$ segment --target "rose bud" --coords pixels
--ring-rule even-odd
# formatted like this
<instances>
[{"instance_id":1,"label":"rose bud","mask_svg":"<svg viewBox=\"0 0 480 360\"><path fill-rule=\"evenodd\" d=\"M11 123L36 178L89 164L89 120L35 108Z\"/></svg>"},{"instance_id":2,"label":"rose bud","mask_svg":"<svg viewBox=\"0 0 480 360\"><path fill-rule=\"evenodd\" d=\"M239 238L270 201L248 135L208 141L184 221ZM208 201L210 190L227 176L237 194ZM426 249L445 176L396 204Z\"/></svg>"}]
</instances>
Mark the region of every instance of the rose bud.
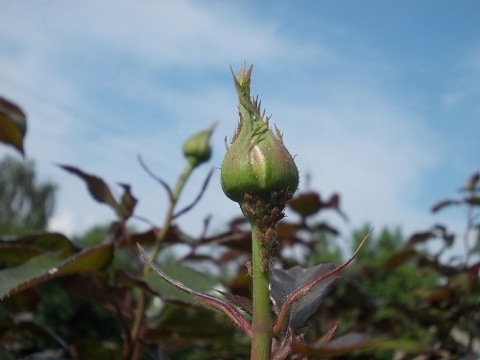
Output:
<instances>
[{"instance_id":1,"label":"rose bud","mask_svg":"<svg viewBox=\"0 0 480 360\"><path fill-rule=\"evenodd\" d=\"M212 152L211 147L209 141L214 129L217 124L213 124L211 127L205 130L198 132L190 137L184 144L183 149L184 155L187 159L193 168L209 160Z\"/></svg>"},{"instance_id":2,"label":"rose bud","mask_svg":"<svg viewBox=\"0 0 480 360\"><path fill-rule=\"evenodd\" d=\"M224 157L221 168L221 182L224 193L232 200L240 204L246 217L251 218L252 213L260 214L257 204L262 208L271 203L270 210L280 204L278 211L282 212L286 202L297 189L299 181L298 170L293 158L284 145L281 133L276 128L276 135L270 130L267 118L261 113L259 100L250 98L250 83L252 67L246 71L244 64L237 76L233 75L234 81L238 96L239 103L238 107L240 119L236 131ZM265 212L261 211L263 217Z\"/></svg>"}]
</instances>

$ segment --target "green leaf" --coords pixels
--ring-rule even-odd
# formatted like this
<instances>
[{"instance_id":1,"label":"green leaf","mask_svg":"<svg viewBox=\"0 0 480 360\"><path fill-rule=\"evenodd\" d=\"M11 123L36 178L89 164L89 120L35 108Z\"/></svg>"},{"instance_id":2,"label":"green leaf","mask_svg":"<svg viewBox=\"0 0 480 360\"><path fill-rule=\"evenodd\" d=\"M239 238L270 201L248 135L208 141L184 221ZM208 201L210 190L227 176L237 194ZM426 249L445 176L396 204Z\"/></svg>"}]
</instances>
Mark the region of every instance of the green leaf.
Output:
<instances>
[{"instance_id":1,"label":"green leaf","mask_svg":"<svg viewBox=\"0 0 480 360\"><path fill-rule=\"evenodd\" d=\"M219 337L233 334L233 326L222 314L200 307L189 307L170 304L163 309L161 320L156 327L149 327L145 332L144 338L150 342L154 342L159 343L165 340L165 332L179 334L183 337L195 337L200 338ZM192 324L208 324L208 326L192 326Z\"/></svg>"},{"instance_id":2,"label":"green leaf","mask_svg":"<svg viewBox=\"0 0 480 360\"><path fill-rule=\"evenodd\" d=\"M23 142L26 132L26 116L22 109L13 103L3 98L0 98L0 141L12 146L18 150L24 156L24 149Z\"/></svg>"},{"instance_id":3,"label":"green leaf","mask_svg":"<svg viewBox=\"0 0 480 360\"><path fill-rule=\"evenodd\" d=\"M161 266L161 268L164 273L171 278L181 283L194 291L205 293L211 293L218 284L217 281L188 267L176 265ZM170 284L153 272L149 272L145 275L144 279L147 284L165 300L177 301L192 304L197 302L193 296L180 290L174 286Z\"/></svg>"},{"instance_id":4,"label":"green leaf","mask_svg":"<svg viewBox=\"0 0 480 360\"><path fill-rule=\"evenodd\" d=\"M69 274L87 273L91 273L104 268L111 262L113 253L113 248L111 244L107 244L84 250L66 259L64 259L55 254L49 253L45 253L32 258L20 266L5 269L0 271L0 300L25 289L27 289L54 278Z\"/></svg>"},{"instance_id":5,"label":"green leaf","mask_svg":"<svg viewBox=\"0 0 480 360\"><path fill-rule=\"evenodd\" d=\"M0 262L9 265L18 265L25 262L31 258L47 252L51 252L55 253L60 257L65 258L72 255L76 252L76 246L69 241L65 236L59 233L39 233L20 236L9 237L0 237Z\"/></svg>"},{"instance_id":6,"label":"green leaf","mask_svg":"<svg viewBox=\"0 0 480 360\"><path fill-rule=\"evenodd\" d=\"M244 331L246 335L251 338L252 334L251 329L251 325L236 308L233 307L229 304L213 296L205 294L200 291L195 290L181 282L173 279L168 275L153 264L141 246L137 244L142 258L149 267L157 275L164 281L192 297L199 302L214 308L222 312L229 317L231 321ZM194 271L194 270L177 266L174 266L175 271L169 270L173 276L178 276L185 279L183 280L193 287L197 288L199 285L198 281L193 284L192 278L189 275L187 270ZM208 285L204 283L203 286L209 286L211 290L214 284Z\"/></svg>"}]
</instances>

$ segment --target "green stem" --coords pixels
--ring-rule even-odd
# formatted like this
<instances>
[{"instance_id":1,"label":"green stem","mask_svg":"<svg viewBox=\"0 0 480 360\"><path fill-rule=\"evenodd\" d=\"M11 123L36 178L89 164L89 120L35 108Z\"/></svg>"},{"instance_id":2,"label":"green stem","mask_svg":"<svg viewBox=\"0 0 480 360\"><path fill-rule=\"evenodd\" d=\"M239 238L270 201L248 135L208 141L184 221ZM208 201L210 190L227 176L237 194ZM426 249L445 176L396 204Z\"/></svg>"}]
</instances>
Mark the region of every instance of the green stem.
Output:
<instances>
[{"instance_id":1,"label":"green stem","mask_svg":"<svg viewBox=\"0 0 480 360\"><path fill-rule=\"evenodd\" d=\"M174 214L174 210L177 203L180 195L188 179L195 168L196 167L188 163L187 167L181 175L177 182L176 186L172 194L172 197L168 211L164 221L163 227L157 237L156 242L152 250L151 257L152 262L155 262L162 245L163 241L166 237L171 226L171 222ZM143 272L148 272L150 268L146 264Z\"/></svg>"},{"instance_id":2,"label":"green stem","mask_svg":"<svg viewBox=\"0 0 480 360\"><path fill-rule=\"evenodd\" d=\"M164 241L170 229L173 216L174 216L174 211L180 195L189 177L195 168L190 162L189 162L186 168L179 178L170 200L169 208L165 217L163 226L158 234L153 248L151 254L151 258L152 262L155 262ZM146 296L145 291L141 290L138 295L137 306L131 332L132 343L136 342L143 319L146 306ZM149 265L145 265L143 271L144 277L150 270Z\"/></svg>"},{"instance_id":3,"label":"green stem","mask_svg":"<svg viewBox=\"0 0 480 360\"><path fill-rule=\"evenodd\" d=\"M270 358L272 339L272 323L269 292L269 277L268 266L265 266L265 261L268 261L268 253L262 244L262 240L264 236L258 229L256 225L252 222L252 269L253 291L253 310L251 360L269 360Z\"/></svg>"}]
</instances>

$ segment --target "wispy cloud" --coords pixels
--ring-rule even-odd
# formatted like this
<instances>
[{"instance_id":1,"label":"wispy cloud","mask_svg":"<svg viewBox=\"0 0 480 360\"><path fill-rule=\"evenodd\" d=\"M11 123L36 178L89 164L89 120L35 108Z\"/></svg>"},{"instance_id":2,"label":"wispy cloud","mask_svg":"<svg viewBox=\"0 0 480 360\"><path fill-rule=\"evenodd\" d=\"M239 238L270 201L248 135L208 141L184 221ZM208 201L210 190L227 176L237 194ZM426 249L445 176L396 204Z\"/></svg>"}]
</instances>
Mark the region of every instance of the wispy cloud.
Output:
<instances>
[{"instance_id":1,"label":"wispy cloud","mask_svg":"<svg viewBox=\"0 0 480 360\"><path fill-rule=\"evenodd\" d=\"M394 84L405 75L405 68L428 68L424 63L405 63L387 56L362 34L344 24L327 21L319 28L333 38L325 43L323 33L308 32L304 37L287 30L283 21L258 14L243 2L202 3L183 0L178 1L134 2L109 0L98 2L92 0L83 2L11 3L4 6L0 21L0 92L18 101L30 115L27 154L40 162L39 170L60 184L58 207L52 226L72 233L113 217L105 207L95 205L80 182L52 166L52 162L67 162L103 177L115 186L116 181L129 182L140 199L139 212L143 215L153 214L152 220L160 219L166 200L156 183L143 173L136 160L138 152L166 181L173 182L182 166L181 144L189 134L220 120L213 138L214 149L213 166L219 167L223 153L223 137L232 135L236 122L236 101L228 66L238 67L245 61L255 63L253 93L258 93L272 119L285 134L285 141L296 157L302 174L312 173L312 187L326 194L337 190L342 196L345 210L356 226L368 220L377 225L399 224L416 229L429 218L415 197L427 186L424 176L442 164L444 155L453 147L424 113L417 113L415 99ZM203 204L185 221L193 230L201 227L203 214L212 212L222 223L238 212L237 207L222 195L216 172ZM459 106L479 92L467 76L480 72L478 52L472 50L463 83L453 84L437 101L452 107ZM186 190L185 198L193 197L207 170L206 166Z\"/></svg>"}]
</instances>

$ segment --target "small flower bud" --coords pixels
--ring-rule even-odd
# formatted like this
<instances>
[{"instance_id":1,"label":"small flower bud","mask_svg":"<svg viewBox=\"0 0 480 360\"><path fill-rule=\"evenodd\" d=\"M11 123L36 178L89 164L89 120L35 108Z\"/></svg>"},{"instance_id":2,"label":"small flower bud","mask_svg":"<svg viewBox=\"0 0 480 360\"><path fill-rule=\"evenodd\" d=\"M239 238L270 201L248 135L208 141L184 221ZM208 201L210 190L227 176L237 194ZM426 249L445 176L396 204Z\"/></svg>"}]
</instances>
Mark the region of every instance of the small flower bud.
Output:
<instances>
[{"instance_id":1,"label":"small flower bud","mask_svg":"<svg viewBox=\"0 0 480 360\"><path fill-rule=\"evenodd\" d=\"M260 101L250 98L250 82L252 67L245 71L245 64L236 77L234 74L234 82L238 95L240 120L231 144L226 153L221 168L221 182L224 193L232 200L241 204L245 201L246 194L260 199L271 199L274 193L291 194L296 191L299 181L298 171L293 158L284 145L280 132L276 128L276 135L269 129L268 122L260 112Z\"/></svg>"},{"instance_id":2,"label":"small flower bud","mask_svg":"<svg viewBox=\"0 0 480 360\"><path fill-rule=\"evenodd\" d=\"M210 159L212 150L209 141L214 129L217 124L213 124L211 127L205 130L198 132L192 136L184 143L183 150L184 155L193 167L195 167L209 160Z\"/></svg>"}]
</instances>

